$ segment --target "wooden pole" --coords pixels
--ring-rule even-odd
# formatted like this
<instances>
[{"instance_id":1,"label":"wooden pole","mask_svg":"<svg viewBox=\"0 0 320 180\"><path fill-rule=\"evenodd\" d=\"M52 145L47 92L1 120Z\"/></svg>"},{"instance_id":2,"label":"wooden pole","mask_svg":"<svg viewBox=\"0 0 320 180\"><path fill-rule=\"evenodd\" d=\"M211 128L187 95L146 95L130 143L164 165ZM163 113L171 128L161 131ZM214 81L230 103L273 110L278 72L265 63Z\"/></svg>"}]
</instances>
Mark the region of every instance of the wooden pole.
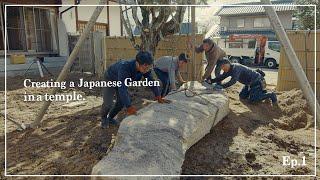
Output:
<instances>
[{"instance_id":1,"label":"wooden pole","mask_svg":"<svg viewBox=\"0 0 320 180\"><path fill-rule=\"evenodd\" d=\"M191 15L192 31L192 42L193 46L191 47L195 47L195 33L196 29L195 20L195 6L191 6ZM197 79L196 65L195 52L195 48L193 48L192 51L192 59L193 69L192 78L193 80L197 80L196 77ZM195 0L192 0L192 5L195 5Z\"/></svg>"},{"instance_id":2,"label":"wooden pole","mask_svg":"<svg viewBox=\"0 0 320 180\"><path fill-rule=\"evenodd\" d=\"M283 50L284 50L287 57L295 73L297 79L305 97L314 116L318 119L320 118L320 107L317 101L316 100L315 95L311 87L304 71L295 52L285 31L283 26L282 25L278 16L273 7L274 6L264 6L264 8L266 12L272 26L276 33L278 39L282 45ZM260 1L264 4L271 5L271 4L270 0L262 0Z\"/></svg>"},{"instance_id":3,"label":"wooden pole","mask_svg":"<svg viewBox=\"0 0 320 180\"><path fill-rule=\"evenodd\" d=\"M91 29L92 29L97 19L102 11L104 7L104 6L97 6L86 26L83 32L75 46L70 55L67 61L58 77L56 81L60 82L64 81L69 72L70 69L78 53L80 48L89 34ZM37 127L40 123L47 110L51 103L51 101L45 101L36 117L35 121L31 124L32 129L33 128ZM53 95L57 93L58 89L59 88L53 88L50 94ZM104 0L100 0L100 1L99 5L105 5L106 1Z\"/></svg>"}]
</instances>

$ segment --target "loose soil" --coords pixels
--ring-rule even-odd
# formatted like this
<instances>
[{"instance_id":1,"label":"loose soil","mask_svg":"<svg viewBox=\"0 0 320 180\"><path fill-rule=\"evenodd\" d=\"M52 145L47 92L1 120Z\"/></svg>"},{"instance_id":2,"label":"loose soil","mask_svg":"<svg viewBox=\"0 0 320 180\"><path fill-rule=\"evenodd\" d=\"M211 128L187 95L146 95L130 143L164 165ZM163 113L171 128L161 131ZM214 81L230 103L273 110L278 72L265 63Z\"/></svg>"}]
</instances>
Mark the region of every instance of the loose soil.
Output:
<instances>
[{"instance_id":1,"label":"loose soil","mask_svg":"<svg viewBox=\"0 0 320 180\"><path fill-rule=\"evenodd\" d=\"M188 150L182 169L182 174L314 174L314 128L305 128L312 123L312 117L301 91L296 89L289 91L277 93L279 102L277 106L273 106L270 101L254 104L239 100L238 93L243 85L237 84L225 91L230 100L230 114L211 130L211 132ZM90 174L93 166L105 155L113 138L117 133L118 127L111 125L107 131L100 128L100 121L101 89L97 88L90 90L86 88L77 88L73 90L86 96L86 103L73 108L65 108L63 103L52 103L40 129L17 131L15 125L7 121L7 174ZM7 107L9 116L20 123L31 124L42 103L40 102L23 102L22 96L25 91L32 93L46 93L48 89L23 88L24 77L8 78L7 97ZM139 109L145 105L142 98L152 99L153 95L148 88L132 88L130 91L133 103ZM282 156L300 159L305 155L307 166L299 168L282 167ZM3 179L4 161L4 131L0 133L1 159L1 176ZM81 74L71 74L67 81L78 81L78 77L82 77L86 80L98 80L93 77ZM0 115L0 128L4 129L4 118ZM120 121L126 116L124 110L117 117ZM4 85L1 81L1 93L4 94ZM1 98L1 112L4 108L4 102ZM269 84L269 90L275 87ZM69 93L70 89L62 93ZM31 78L38 81L40 78Z\"/></svg>"}]
</instances>

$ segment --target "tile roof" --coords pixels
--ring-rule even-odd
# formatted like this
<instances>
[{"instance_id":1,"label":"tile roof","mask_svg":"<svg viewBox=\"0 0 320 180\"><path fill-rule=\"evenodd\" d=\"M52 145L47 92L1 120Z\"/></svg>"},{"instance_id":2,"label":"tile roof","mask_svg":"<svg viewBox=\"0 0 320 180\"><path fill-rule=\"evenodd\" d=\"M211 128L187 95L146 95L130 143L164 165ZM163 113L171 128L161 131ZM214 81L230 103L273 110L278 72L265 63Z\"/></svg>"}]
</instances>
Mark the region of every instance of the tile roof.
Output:
<instances>
[{"instance_id":1,"label":"tile roof","mask_svg":"<svg viewBox=\"0 0 320 180\"><path fill-rule=\"evenodd\" d=\"M245 14L261 14L265 13L264 8L260 5L256 5L258 6L224 6L214 15L223 16L240 15L240 14L244 15ZM296 7L291 5L295 5L292 3L286 3L285 5L281 6L274 6L275 10L279 12L280 11L292 11L296 10Z\"/></svg>"}]
</instances>

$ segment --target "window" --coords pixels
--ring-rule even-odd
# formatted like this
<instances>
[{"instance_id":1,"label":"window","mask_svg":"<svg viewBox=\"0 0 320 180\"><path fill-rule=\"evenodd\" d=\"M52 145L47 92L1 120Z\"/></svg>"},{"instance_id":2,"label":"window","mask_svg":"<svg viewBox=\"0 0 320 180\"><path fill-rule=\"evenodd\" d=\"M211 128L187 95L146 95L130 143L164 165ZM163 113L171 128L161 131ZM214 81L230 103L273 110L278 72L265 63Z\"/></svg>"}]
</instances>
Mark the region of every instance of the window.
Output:
<instances>
[{"instance_id":1,"label":"window","mask_svg":"<svg viewBox=\"0 0 320 180\"><path fill-rule=\"evenodd\" d=\"M244 19L237 19L236 22L238 28L244 27L245 23L244 24Z\"/></svg>"},{"instance_id":2,"label":"window","mask_svg":"<svg viewBox=\"0 0 320 180\"><path fill-rule=\"evenodd\" d=\"M25 48L25 28L23 16L23 9L22 7L18 7L8 6L7 9L7 26L8 46L8 50L24 50Z\"/></svg>"},{"instance_id":3,"label":"window","mask_svg":"<svg viewBox=\"0 0 320 180\"><path fill-rule=\"evenodd\" d=\"M3 27L1 22L0 25L1 23L0 28L0 50L4 50L4 39L2 31L3 33Z\"/></svg>"},{"instance_id":4,"label":"window","mask_svg":"<svg viewBox=\"0 0 320 180\"><path fill-rule=\"evenodd\" d=\"M56 14L54 10L46 8L23 7L7 6L7 34L8 51L22 51L45 52L51 52L57 49L57 39ZM2 40L2 35L0 32L0 40ZM4 7L2 12L4 15ZM1 23L1 31L3 25Z\"/></svg>"},{"instance_id":5,"label":"window","mask_svg":"<svg viewBox=\"0 0 320 180\"><path fill-rule=\"evenodd\" d=\"M4 26L3 19L4 21L3 16L2 12L1 14L2 10L2 6L0 4L0 19L1 17L0 22L0 51L3 51L4 49L4 43L5 45L4 36Z\"/></svg>"},{"instance_id":6,"label":"window","mask_svg":"<svg viewBox=\"0 0 320 180\"><path fill-rule=\"evenodd\" d=\"M256 45L256 40L250 40L248 43L248 48L254 49Z\"/></svg>"},{"instance_id":7,"label":"window","mask_svg":"<svg viewBox=\"0 0 320 180\"><path fill-rule=\"evenodd\" d=\"M229 42L229 48L243 48L243 46L242 42Z\"/></svg>"},{"instance_id":8,"label":"window","mask_svg":"<svg viewBox=\"0 0 320 180\"><path fill-rule=\"evenodd\" d=\"M34 9L35 15L36 28L37 40L38 40L37 47L38 51L51 51L52 49L52 41L51 30L50 15L50 11L46 9L36 9L36 8Z\"/></svg>"},{"instance_id":9,"label":"window","mask_svg":"<svg viewBox=\"0 0 320 180\"><path fill-rule=\"evenodd\" d=\"M268 18L254 18L254 27L270 27L270 22Z\"/></svg>"},{"instance_id":10,"label":"window","mask_svg":"<svg viewBox=\"0 0 320 180\"><path fill-rule=\"evenodd\" d=\"M26 7L24 13L25 11L25 21L27 25L26 28L27 40L27 44L28 50L32 50L36 51L37 49L37 42L35 30L34 12L34 9L31 7Z\"/></svg>"},{"instance_id":11,"label":"window","mask_svg":"<svg viewBox=\"0 0 320 180\"><path fill-rule=\"evenodd\" d=\"M268 42L268 48L274 51L280 52L280 43L278 42Z\"/></svg>"}]
</instances>

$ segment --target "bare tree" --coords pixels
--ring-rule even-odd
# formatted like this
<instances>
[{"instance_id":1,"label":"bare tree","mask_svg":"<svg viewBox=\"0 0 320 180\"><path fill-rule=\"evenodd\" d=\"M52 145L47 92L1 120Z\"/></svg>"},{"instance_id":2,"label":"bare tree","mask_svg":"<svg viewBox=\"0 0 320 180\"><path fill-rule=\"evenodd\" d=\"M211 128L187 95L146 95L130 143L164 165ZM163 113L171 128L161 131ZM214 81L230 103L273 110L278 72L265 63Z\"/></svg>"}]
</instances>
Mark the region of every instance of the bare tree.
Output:
<instances>
[{"instance_id":1,"label":"bare tree","mask_svg":"<svg viewBox=\"0 0 320 180\"><path fill-rule=\"evenodd\" d=\"M297 16L300 23L300 27L298 28L305 29L309 29L313 30L315 28L314 25L315 11L313 6L297 6L297 10L299 10L295 12L294 16ZM316 5L316 15L317 19L319 18L320 18L320 5L319 0L295 0L295 3L299 5L301 4L304 5ZM320 21L318 20L317 20L316 24L316 29L320 29Z\"/></svg>"},{"instance_id":2,"label":"bare tree","mask_svg":"<svg viewBox=\"0 0 320 180\"><path fill-rule=\"evenodd\" d=\"M118 4L125 4L130 7L121 8L121 14L120 12L122 22L127 33L129 35L131 44L137 49L149 51L155 55L157 46L161 39L169 35L176 33L180 31L180 24L182 23L187 6L172 6L168 7L154 6L140 6L143 5L149 5L170 4L183 5L190 4L188 0L121 0ZM130 9L133 20L135 25L141 32L141 44L139 45L137 44L134 35L133 37L132 26L129 17L128 9ZM130 6L133 4L140 5L138 6Z\"/></svg>"}]
</instances>

